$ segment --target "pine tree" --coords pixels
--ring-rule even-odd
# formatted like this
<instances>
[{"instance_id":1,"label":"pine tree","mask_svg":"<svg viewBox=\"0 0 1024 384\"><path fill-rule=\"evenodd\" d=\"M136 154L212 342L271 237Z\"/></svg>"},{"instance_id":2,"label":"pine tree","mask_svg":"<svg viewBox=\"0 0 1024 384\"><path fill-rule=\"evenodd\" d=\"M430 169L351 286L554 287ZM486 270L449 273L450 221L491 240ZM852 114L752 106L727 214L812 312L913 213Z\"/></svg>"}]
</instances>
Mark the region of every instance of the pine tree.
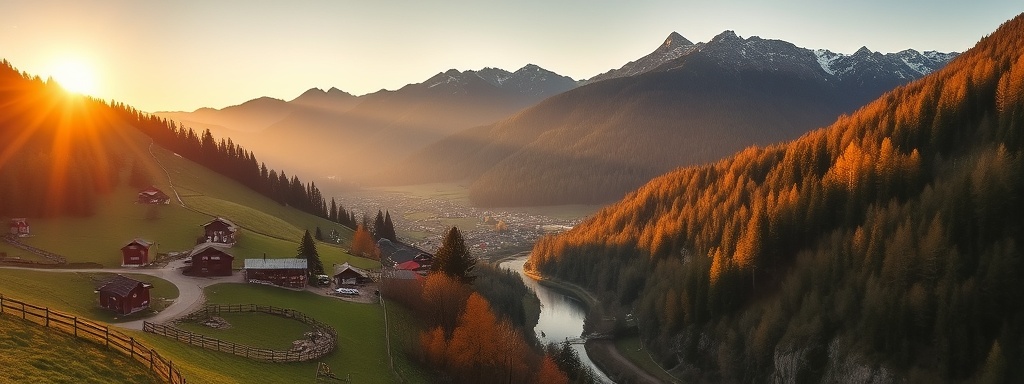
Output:
<instances>
[{"instance_id":1,"label":"pine tree","mask_svg":"<svg viewBox=\"0 0 1024 384\"><path fill-rule=\"evenodd\" d=\"M447 233L442 244L437 251L434 257L434 261L431 267L431 271L444 273L453 278L458 280L464 284L471 284L477 276L469 275L473 270L477 260L470 254L460 230L456 227L452 227Z\"/></svg>"},{"instance_id":2,"label":"pine tree","mask_svg":"<svg viewBox=\"0 0 1024 384\"><path fill-rule=\"evenodd\" d=\"M317 275L324 274L324 268L316 247L315 241L307 228L297 251L297 258L303 259L307 259L308 272L309 276L313 277Z\"/></svg>"},{"instance_id":3,"label":"pine tree","mask_svg":"<svg viewBox=\"0 0 1024 384\"><path fill-rule=\"evenodd\" d=\"M374 240L378 240L384 237L385 227L384 217L382 211L378 210L378 212L374 221L373 226L371 230Z\"/></svg>"},{"instance_id":4,"label":"pine tree","mask_svg":"<svg viewBox=\"0 0 1024 384\"><path fill-rule=\"evenodd\" d=\"M397 236L395 228L392 220L389 213L386 210L383 225L384 231L381 237L388 239L394 242L397 242Z\"/></svg>"},{"instance_id":5,"label":"pine tree","mask_svg":"<svg viewBox=\"0 0 1024 384\"><path fill-rule=\"evenodd\" d=\"M320 227L318 225L315 230L315 239L319 241L324 241L324 238L323 233Z\"/></svg>"}]
</instances>

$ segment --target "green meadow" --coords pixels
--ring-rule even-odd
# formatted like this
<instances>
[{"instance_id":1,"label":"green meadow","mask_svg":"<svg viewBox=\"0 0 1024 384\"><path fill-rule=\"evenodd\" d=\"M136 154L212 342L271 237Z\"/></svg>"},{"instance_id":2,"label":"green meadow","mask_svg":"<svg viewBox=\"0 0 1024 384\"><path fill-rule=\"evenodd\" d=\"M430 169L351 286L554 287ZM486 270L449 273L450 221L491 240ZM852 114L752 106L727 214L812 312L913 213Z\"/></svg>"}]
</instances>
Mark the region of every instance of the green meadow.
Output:
<instances>
[{"instance_id":1,"label":"green meadow","mask_svg":"<svg viewBox=\"0 0 1024 384\"><path fill-rule=\"evenodd\" d=\"M393 354L396 371L401 373L401 380L392 372L386 344L383 309L380 305L355 303L319 295L306 291L296 291L260 285L232 284L218 284L206 288L205 293L209 303L240 304L254 303L298 310L334 327L338 333L338 345L336 350L320 361L328 364L334 373L360 383L429 382L431 378L428 373L419 370L396 345ZM294 363L263 363L228 354L189 346L161 336L136 332L135 337L140 338L174 361L185 361L189 364L178 366L189 379L204 383L285 383L310 381L316 372L316 362ZM242 321L232 331L202 330L205 335L230 335L230 341L269 344L290 343L297 332L301 338L300 328L283 321L304 325L291 319L269 319L277 316L262 314L231 314L234 321ZM397 335L408 341L408 333L391 335L393 344ZM272 324L284 325L283 329L271 328ZM253 316L248 320L238 320L245 316ZM268 333L282 334L278 336L264 335Z\"/></svg>"},{"instance_id":2,"label":"green meadow","mask_svg":"<svg viewBox=\"0 0 1024 384\"><path fill-rule=\"evenodd\" d=\"M1 314L0 319L0 360L0 378L3 382L18 383L162 383L160 379L148 371L147 367L120 353L58 331L54 331L8 314Z\"/></svg>"},{"instance_id":3,"label":"green meadow","mask_svg":"<svg viewBox=\"0 0 1024 384\"><path fill-rule=\"evenodd\" d=\"M98 284L113 276L109 273L93 272L50 272L43 270L22 270L0 269L0 292L3 296L16 299L39 306L45 307L103 322L112 323L139 319L154 314L150 311L145 311L125 317L119 317L98 306L98 294L94 292ZM177 287L165 280L153 276L125 273L123 275L154 285L150 292L153 310L164 308L179 295Z\"/></svg>"}]
</instances>

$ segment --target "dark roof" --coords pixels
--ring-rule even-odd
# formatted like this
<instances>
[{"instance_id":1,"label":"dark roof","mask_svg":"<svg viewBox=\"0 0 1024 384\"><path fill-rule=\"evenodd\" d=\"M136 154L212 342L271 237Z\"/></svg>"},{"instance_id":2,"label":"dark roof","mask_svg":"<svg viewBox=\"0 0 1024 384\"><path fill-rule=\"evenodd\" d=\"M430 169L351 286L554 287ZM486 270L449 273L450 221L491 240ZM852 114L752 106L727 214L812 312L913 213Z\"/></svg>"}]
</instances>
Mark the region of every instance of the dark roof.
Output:
<instances>
[{"instance_id":1,"label":"dark roof","mask_svg":"<svg viewBox=\"0 0 1024 384\"><path fill-rule=\"evenodd\" d=\"M236 225L232 222L227 219L222 218L220 217L216 217L216 218L208 222L201 225L203 227L205 227L211 224L219 221L226 225L231 231L236 231L237 229Z\"/></svg>"},{"instance_id":2,"label":"dark roof","mask_svg":"<svg viewBox=\"0 0 1024 384\"><path fill-rule=\"evenodd\" d=\"M244 268L247 269L272 270L277 269L307 269L308 262L306 259L290 258L283 258L279 259L244 259Z\"/></svg>"},{"instance_id":3,"label":"dark roof","mask_svg":"<svg viewBox=\"0 0 1024 384\"><path fill-rule=\"evenodd\" d=\"M153 196L165 198L170 197L167 195L162 191L153 186L151 186L141 191L140 190L139 195Z\"/></svg>"},{"instance_id":4,"label":"dark roof","mask_svg":"<svg viewBox=\"0 0 1024 384\"><path fill-rule=\"evenodd\" d=\"M394 270L386 272L386 278L400 280L423 280L425 277L413 271L407 270Z\"/></svg>"},{"instance_id":5,"label":"dark roof","mask_svg":"<svg viewBox=\"0 0 1024 384\"><path fill-rule=\"evenodd\" d=\"M334 264L334 272L333 276L336 276L346 271L346 270L350 270L358 274L363 277L367 277L370 275L365 270L352 266L348 262L341 264Z\"/></svg>"},{"instance_id":6,"label":"dark roof","mask_svg":"<svg viewBox=\"0 0 1024 384\"><path fill-rule=\"evenodd\" d=\"M219 245L216 243L204 243L196 246L190 253L187 257L192 257L207 250L212 248L214 250L228 256L233 257L231 254L226 251L227 248Z\"/></svg>"},{"instance_id":7,"label":"dark roof","mask_svg":"<svg viewBox=\"0 0 1024 384\"><path fill-rule=\"evenodd\" d=\"M121 248L123 249L133 244L137 244L143 247L149 249L152 244L151 242L138 238L136 238L129 242L124 246Z\"/></svg>"},{"instance_id":8,"label":"dark roof","mask_svg":"<svg viewBox=\"0 0 1024 384\"><path fill-rule=\"evenodd\" d=\"M409 261L422 254L429 255L429 253L412 246L399 242L393 242L387 239L380 239L377 244L382 256L397 264L403 263Z\"/></svg>"},{"instance_id":9,"label":"dark roof","mask_svg":"<svg viewBox=\"0 0 1024 384\"><path fill-rule=\"evenodd\" d=\"M152 285L126 277L122 275L118 274L111 279L104 283L99 287L98 291L108 292L124 297L131 293L131 291L141 284L143 288L150 288Z\"/></svg>"}]
</instances>

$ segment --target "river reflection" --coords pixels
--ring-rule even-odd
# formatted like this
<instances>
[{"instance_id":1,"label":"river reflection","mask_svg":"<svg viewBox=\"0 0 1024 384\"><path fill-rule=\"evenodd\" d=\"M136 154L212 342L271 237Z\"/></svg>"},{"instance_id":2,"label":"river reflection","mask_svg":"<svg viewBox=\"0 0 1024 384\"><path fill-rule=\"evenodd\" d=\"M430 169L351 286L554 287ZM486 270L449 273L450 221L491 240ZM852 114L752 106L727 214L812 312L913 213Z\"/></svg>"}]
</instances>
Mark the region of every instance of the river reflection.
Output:
<instances>
[{"instance_id":1,"label":"river reflection","mask_svg":"<svg viewBox=\"0 0 1024 384\"><path fill-rule=\"evenodd\" d=\"M583 331L583 324L586 314L586 308L582 303L574 298L543 286L523 274L523 268L528 256L522 256L500 263L499 267L511 270L518 273L526 285L534 290L541 303L541 310L538 323L535 329L536 336L544 343L559 342L580 338ZM583 363L590 367L598 375L598 380L604 383L613 383L604 373L599 370L589 358L582 344L574 344L573 346Z\"/></svg>"}]
</instances>

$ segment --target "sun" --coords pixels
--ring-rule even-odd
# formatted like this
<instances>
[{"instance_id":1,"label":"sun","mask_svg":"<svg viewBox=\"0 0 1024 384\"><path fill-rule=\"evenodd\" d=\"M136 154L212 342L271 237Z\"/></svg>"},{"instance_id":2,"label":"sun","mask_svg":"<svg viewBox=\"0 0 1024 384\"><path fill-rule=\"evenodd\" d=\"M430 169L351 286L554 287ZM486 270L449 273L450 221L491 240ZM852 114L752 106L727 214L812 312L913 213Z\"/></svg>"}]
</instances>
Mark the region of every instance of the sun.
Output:
<instances>
[{"instance_id":1,"label":"sun","mask_svg":"<svg viewBox=\"0 0 1024 384\"><path fill-rule=\"evenodd\" d=\"M83 61L75 59L65 59L54 64L51 71L51 75L65 90L76 93L90 95L96 95L98 88L98 84L95 72L89 64Z\"/></svg>"}]
</instances>

